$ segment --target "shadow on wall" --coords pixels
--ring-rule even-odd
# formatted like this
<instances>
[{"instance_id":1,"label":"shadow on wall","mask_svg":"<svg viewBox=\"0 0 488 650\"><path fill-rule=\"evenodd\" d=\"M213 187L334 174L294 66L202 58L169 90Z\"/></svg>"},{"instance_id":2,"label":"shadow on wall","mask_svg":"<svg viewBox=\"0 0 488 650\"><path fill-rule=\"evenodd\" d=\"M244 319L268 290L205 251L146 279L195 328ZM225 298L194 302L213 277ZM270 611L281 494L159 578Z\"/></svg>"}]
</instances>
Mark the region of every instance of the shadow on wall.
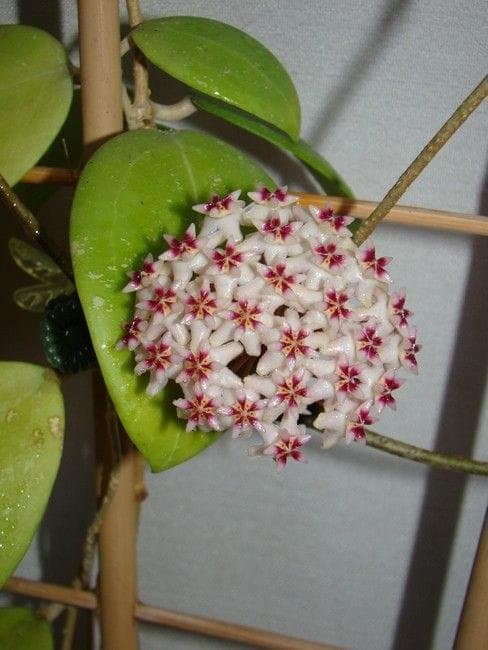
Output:
<instances>
[{"instance_id":1,"label":"shadow on wall","mask_svg":"<svg viewBox=\"0 0 488 650\"><path fill-rule=\"evenodd\" d=\"M332 92L329 98L324 98L324 107L321 115L311 133L309 138L310 142L320 143L327 134L334 126L335 121L355 91L358 84L365 75L370 67L376 60L380 50L384 47L395 24L401 22L403 15L412 0L392 0L385 3L383 12L376 24L371 30L368 40L349 64L337 87Z\"/></svg>"},{"instance_id":2,"label":"shadow on wall","mask_svg":"<svg viewBox=\"0 0 488 650\"><path fill-rule=\"evenodd\" d=\"M412 554L402 603L397 624L395 640L393 646L394 650L426 650L432 647L448 569L467 482L467 476L432 469L429 473L415 543ZM486 290L486 279L488 275L488 237L474 237L473 241L471 265L465 290L465 298L458 325L455 350L448 369L449 380L442 407L434 448L441 452L472 456L483 402L488 360L488 337L471 335L486 331L486 315L488 311L488 294ZM480 214L488 214L488 168L478 208ZM473 543L478 540L479 528L472 531Z\"/></svg>"},{"instance_id":3,"label":"shadow on wall","mask_svg":"<svg viewBox=\"0 0 488 650\"><path fill-rule=\"evenodd\" d=\"M34 26L47 31L57 39L62 41L62 24L61 3L57 1L53 2L43 2L37 3L32 0L17 0L17 20L19 24Z\"/></svg>"}]
</instances>

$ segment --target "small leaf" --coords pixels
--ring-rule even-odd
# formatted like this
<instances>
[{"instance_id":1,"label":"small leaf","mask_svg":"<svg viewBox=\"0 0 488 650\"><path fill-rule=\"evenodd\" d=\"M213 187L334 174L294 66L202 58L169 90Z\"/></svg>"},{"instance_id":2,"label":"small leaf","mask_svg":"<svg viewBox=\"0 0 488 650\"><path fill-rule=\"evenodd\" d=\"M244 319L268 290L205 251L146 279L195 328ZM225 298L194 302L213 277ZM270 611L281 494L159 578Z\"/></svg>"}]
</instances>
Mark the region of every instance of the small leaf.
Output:
<instances>
[{"instance_id":1,"label":"small leaf","mask_svg":"<svg viewBox=\"0 0 488 650\"><path fill-rule=\"evenodd\" d=\"M21 308L28 311L38 313L43 313L48 303L55 298L61 295L68 295L74 291L74 287L70 281L66 280L56 284L44 283L20 288L14 291L13 296L14 302Z\"/></svg>"},{"instance_id":2,"label":"small leaf","mask_svg":"<svg viewBox=\"0 0 488 650\"><path fill-rule=\"evenodd\" d=\"M30 364L17 362L0 362L0 511L2 518L0 533L1 560L0 567L0 587L5 582L25 554L45 509L59 465L62 449L64 425L64 406L58 379L51 370Z\"/></svg>"},{"instance_id":3,"label":"small leaf","mask_svg":"<svg viewBox=\"0 0 488 650\"><path fill-rule=\"evenodd\" d=\"M37 28L19 25L0 25L0 172L11 185L15 184L39 159L53 141L64 123L71 103L73 88L65 51L60 43L47 33Z\"/></svg>"},{"instance_id":4,"label":"small leaf","mask_svg":"<svg viewBox=\"0 0 488 650\"><path fill-rule=\"evenodd\" d=\"M179 388L169 387L155 398L145 395L146 379L134 375L134 360L131 352L117 350L115 346L122 333L121 325L129 320L133 311L134 297L121 291L127 281L126 272L138 268L149 251L157 256L165 248L163 234L181 235L191 222L199 223L199 217L190 207L208 199L212 192L223 194L240 187L245 193L261 182L271 187L276 186L260 167L234 148L206 134L184 131L162 133L155 130L139 130L117 136L101 147L85 168L79 181L72 210L70 238L76 284L104 379L118 414L129 435L156 472L185 461L217 440L218 433L186 432L183 421L178 419L172 401L177 397Z\"/></svg>"},{"instance_id":5,"label":"small leaf","mask_svg":"<svg viewBox=\"0 0 488 650\"><path fill-rule=\"evenodd\" d=\"M269 142L290 152L303 162L317 180L326 193L336 196L340 196L353 199L352 191L333 168L321 155L316 152L302 139L295 141L282 132L266 124L250 115L222 103L201 95L192 96L192 102L199 108L258 136Z\"/></svg>"},{"instance_id":6,"label":"small leaf","mask_svg":"<svg viewBox=\"0 0 488 650\"><path fill-rule=\"evenodd\" d=\"M43 252L27 243L12 236L8 243L11 256L19 268L32 277L43 282L53 282L61 280L69 280L56 263L47 255Z\"/></svg>"},{"instance_id":7,"label":"small leaf","mask_svg":"<svg viewBox=\"0 0 488 650\"><path fill-rule=\"evenodd\" d=\"M10 607L8 608L0 608L0 647L3 650L54 650L54 646L53 637L50 624L46 620L39 617L35 612L30 609L21 607Z\"/></svg>"},{"instance_id":8,"label":"small leaf","mask_svg":"<svg viewBox=\"0 0 488 650\"><path fill-rule=\"evenodd\" d=\"M152 63L188 86L215 99L235 106L256 116L282 130L294 139L298 138L300 130L300 106L295 88L287 72L271 52L249 35L227 24L201 17L177 16L156 19L143 23L130 33L137 46Z\"/></svg>"}]
</instances>

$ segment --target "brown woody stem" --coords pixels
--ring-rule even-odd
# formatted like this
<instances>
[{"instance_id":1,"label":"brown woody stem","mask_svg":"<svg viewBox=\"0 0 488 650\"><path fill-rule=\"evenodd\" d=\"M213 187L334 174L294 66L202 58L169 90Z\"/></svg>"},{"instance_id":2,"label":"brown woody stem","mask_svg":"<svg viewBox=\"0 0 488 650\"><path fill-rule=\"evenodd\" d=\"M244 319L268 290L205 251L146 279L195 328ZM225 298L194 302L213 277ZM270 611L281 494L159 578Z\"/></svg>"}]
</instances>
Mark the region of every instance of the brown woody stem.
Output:
<instances>
[{"instance_id":1,"label":"brown woody stem","mask_svg":"<svg viewBox=\"0 0 488 650\"><path fill-rule=\"evenodd\" d=\"M133 66L134 88L134 97L132 105L132 112L130 128L154 127L154 118L152 106L149 99L150 93L148 78L147 60L137 48L133 47ZM142 23L142 14L138 0L127 0L127 8L130 27L133 28Z\"/></svg>"},{"instance_id":2,"label":"brown woody stem","mask_svg":"<svg viewBox=\"0 0 488 650\"><path fill-rule=\"evenodd\" d=\"M55 261L68 278L73 278L70 264L63 254L42 232L41 227L39 222L33 214L21 200L11 187L4 177L0 173L0 197L4 203L20 222L25 232L31 240L39 244L47 254L50 257Z\"/></svg>"}]
</instances>

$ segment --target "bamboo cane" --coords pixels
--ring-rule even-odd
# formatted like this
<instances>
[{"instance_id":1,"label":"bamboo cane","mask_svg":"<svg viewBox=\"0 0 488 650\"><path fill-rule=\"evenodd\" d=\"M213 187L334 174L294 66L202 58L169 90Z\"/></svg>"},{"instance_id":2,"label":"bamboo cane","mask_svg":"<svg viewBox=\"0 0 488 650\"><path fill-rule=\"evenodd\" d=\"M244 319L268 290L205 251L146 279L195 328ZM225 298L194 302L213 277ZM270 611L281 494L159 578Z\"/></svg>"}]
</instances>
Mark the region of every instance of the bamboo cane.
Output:
<instances>
[{"instance_id":1,"label":"bamboo cane","mask_svg":"<svg viewBox=\"0 0 488 650\"><path fill-rule=\"evenodd\" d=\"M477 215L456 213L408 206L396 206L390 210L385 220L391 223L396 223L414 227L419 227L437 230L444 230L475 235L488 235L488 217ZM356 217L364 219L371 213L378 204L374 202L360 199L347 199L339 197L293 192L299 199L302 206L314 205L318 207L330 206L340 214L350 214ZM22 182L33 184L53 183L63 185L72 185L76 183L79 173L68 169L37 166L33 168L22 178Z\"/></svg>"},{"instance_id":2,"label":"bamboo cane","mask_svg":"<svg viewBox=\"0 0 488 650\"><path fill-rule=\"evenodd\" d=\"M133 614L137 594L136 571L136 544L137 510L134 487L136 482L135 451L129 444L124 444L124 452L120 460L119 481L112 500L105 512L99 538L99 597L102 643L104 650L138 650L137 624ZM121 72L119 48L120 41L118 0L78 0L80 46L83 137L86 152L88 156L104 141L123 129L121 94ZM111 431L105 419L106 407L105 391L98 377L95 381L95 393L96 449L99 466L102 470L99 481L105 485L114 460L111 451Z\"/></svg>"},{"instance_id":3,"label":"bamboo cane","mask_svg":"<svg viewBox=\"0 0 488 650\"><path fill-rule=\"evenodd\" d=\"M340 650L334 646L311 642L251 627L244 626L225 621L207 618L160 608L138 602L135 607L135 616L139 621L176 629L196 634L238 642L256 648L262 648L286 650ZM95 594L90 591L80 590L21 578L13 577L7 581L3 588L6 592L23 595L49 601L78 607L93 611L97 610L97 600Z\"/></svg>"},{"instance_id":4,"label":"bamboo cane","mask_svg":"<svg viewBox=\"0 0 488 650\"><path fill-rule=\"evenodd\" d=\"M486 650L488 646L488 530L488 514L482 529L463 608L458 628L455 646L455 650Z\"/></svg>"}]
</instances>

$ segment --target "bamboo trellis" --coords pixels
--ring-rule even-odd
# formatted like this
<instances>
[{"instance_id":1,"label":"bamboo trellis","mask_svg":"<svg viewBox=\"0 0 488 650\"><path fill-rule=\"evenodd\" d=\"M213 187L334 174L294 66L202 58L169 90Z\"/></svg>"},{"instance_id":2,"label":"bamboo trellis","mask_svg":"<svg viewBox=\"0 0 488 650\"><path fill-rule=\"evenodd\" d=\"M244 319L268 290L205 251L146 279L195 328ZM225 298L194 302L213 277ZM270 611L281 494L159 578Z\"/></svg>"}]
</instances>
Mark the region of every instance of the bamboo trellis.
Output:
<instances>
[{"instance_id":1,"label":"bamboo trellis","mask_svg":"<svg viewBox=\"0 0 488 650\"><path fill-rule=\"evenodd\" d=\"M140 603L137 596L136 547L138 515L137 485L140 479L141 459L122 432L124 439L117 486L104 514L99 541L99 588L97 592L28 580L16 577L10 579L3 588L7 592L99 612L104 650L136 650L139 646L137 624L143 621L203 635L238 642L257 648L270 648L288 650L332 650L332 646L305 641L227 622L172 611ZM121 83L119 16L118 0L78 0L80 46L83 126L84 142L88 154L109 137L121 131L123 127L120 91ZM484 524L458 629L456 650L483 650L488 647L488 526ZM406 225L488 236L488 217L397 206L391 210L388 220ZM94 383L96 422L96 441L100 484L106 486L114 460L110 444L111 431L107 430L104 389L99 376ZM368 216L376 204L372 202L313 195L300 195L302 204L330 205L337 210L343 210L358 217ZM23 182L40 183L75 184L77 175L71 170L37 167L24 176Z\"/></svg>"}]
</instances>

